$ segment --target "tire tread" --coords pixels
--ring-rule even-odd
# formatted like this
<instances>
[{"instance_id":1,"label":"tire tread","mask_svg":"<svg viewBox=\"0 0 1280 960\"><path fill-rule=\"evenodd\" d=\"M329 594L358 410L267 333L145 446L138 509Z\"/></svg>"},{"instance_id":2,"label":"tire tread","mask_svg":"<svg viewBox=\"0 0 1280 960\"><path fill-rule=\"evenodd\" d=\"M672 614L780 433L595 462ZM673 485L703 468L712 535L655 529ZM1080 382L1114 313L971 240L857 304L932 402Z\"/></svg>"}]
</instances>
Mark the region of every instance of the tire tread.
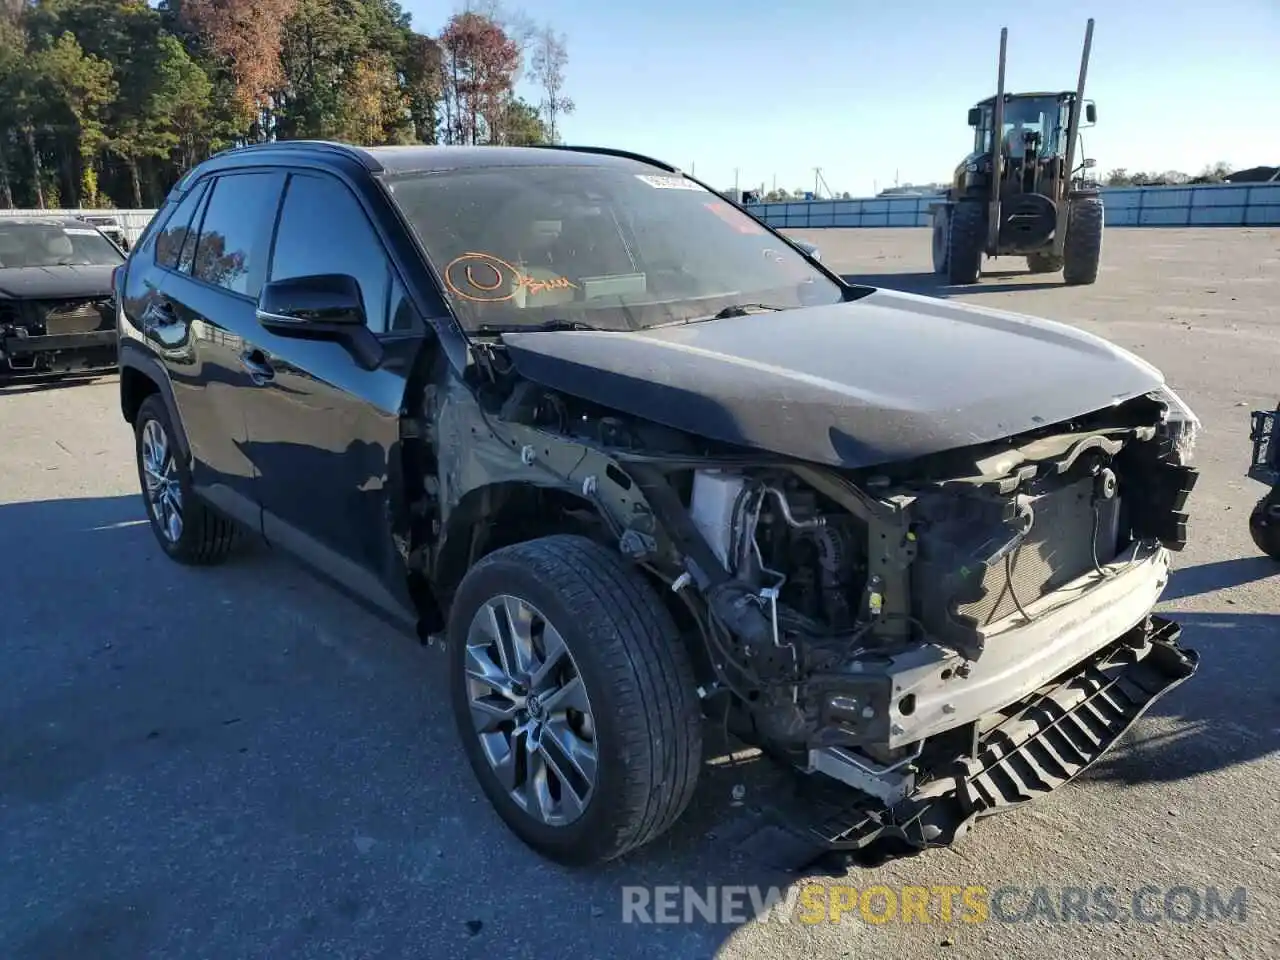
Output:
<instances>
[{"instance_id":1,"label":"tire tread","mask_svg":"<svg viewBox=\"0 0 1280 960\"><path fill-rule=\"evenodd\" d=\"M183 505L183 533L177 544L164 548L168 556L180 563L193 566L209 566L221 563L229 556L239 542L240 529L236 522L218 513L191 492L189 473L180 463L178 467L182 481ZM168 409L158 393L146 398L140 406L135 421L136 436L140 438L143 424L150 419L158 420L173 444L174 431Z\"/></svg>"},{"instance_id":2,"label":"tire tread","mask_svg":"<svg viewBox=\"0 0 1280 960\"><path fill-rule=\"evenodd\" d=\"M1095 198L1079 198L1070 200L1063 269L1064 281L1067 285L1087 285L1095 282L1099 271L1103 239L1105 215L1102 200Z\"/></svg>"},{"instance_id":3,"label":"tire tread","mask_svg":"<svg viewBox=\"0 0 1280 960\"><path fill-rule=\"evenodd\" d=\"M565 605L579 613L578 628L599 646L599 661L608 676L610 695L607 708L614 714L620 738L619 752L628 758L621 805L613 814L614 835L601 841L593 859L612 860L658 837L676 822L693 797L701 767L701 714L695 689L691 662L672 618L646 580L618 554L587 538L573 535L554 535L500 549L480 560L473 571L501 560L525 565L541 582L555 584Z\"/></svg>"}]
</instances>

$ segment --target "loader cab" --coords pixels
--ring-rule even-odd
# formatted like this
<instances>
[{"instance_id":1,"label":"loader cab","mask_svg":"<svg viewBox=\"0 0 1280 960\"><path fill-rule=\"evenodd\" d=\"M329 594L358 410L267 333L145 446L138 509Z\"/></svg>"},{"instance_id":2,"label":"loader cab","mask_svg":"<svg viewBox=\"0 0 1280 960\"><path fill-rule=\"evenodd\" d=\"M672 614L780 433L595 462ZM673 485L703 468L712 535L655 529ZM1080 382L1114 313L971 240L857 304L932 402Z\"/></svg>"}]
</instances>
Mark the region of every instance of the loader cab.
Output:
<instances>
[{"instance_id":1,"label":"loader cab","mask_svg":"<svg viewBox=\"0 0 1280 960\"><path fill-rule=\"evenodd\" d=\"M1032 137L1038 157L1042 159L1065 156L1067 132L1069 128L1071 107L1075 99L1075 92L1068 91L1057 93L1039 93L1006 95L1000 142L1005 154L1009 154L1009 148L1018 131ZM989 154L992 150L995 97L990 97L968 111L968 125L974 129L974 153ZM1096 105L1091 101L1086 101L1084 115L1081 119L1081 128L1096 124Z\"/></svg>"}]
</instances>

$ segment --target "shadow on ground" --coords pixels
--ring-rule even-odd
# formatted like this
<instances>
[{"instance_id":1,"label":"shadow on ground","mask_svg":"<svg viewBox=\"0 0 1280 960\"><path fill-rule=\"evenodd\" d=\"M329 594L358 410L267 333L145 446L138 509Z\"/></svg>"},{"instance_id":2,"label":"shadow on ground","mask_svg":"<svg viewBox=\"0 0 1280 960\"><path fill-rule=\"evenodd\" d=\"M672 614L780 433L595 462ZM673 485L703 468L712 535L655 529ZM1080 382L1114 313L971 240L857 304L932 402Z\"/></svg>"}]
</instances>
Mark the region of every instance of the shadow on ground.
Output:
<instances>
[{"instance_id":1,"label":"shadow on ground","mask_svg":"<svg viewBox=\"0 0 1280 960\"><path fill-rule=\"evenodd\" d=\"M7 556L5 629L0 640L0 830L10 851L0 874L0 901L25 905L0 916L0 955L8 960L206 956L367 957L687 957L713 955L735 924L622 925L622 887L677 884L785 886L797 878L762 865L739 847L744 829L758 822L752 807L779 785L779 769L755 756L723 763L723 728L707 724L707 771L691 809L670 833L630 858L598 870L562 870L535 856L508 833L483 798L455 742L442 652L396 632L269 551L252 551L221 567L185 568L160 554L138 495L0 505L0 555ZM550 886L558 907L544 910Z\"/></svg>"},{"instance_id":2,"label":"shadow on ground","mask_svg":"<svg viewBox=\"0 0 1280 960\"><path fill-rule=\"evenodd\" d=\"M1266 556L1258 555L1223 560L1175 570L1162 597L1162 601L1171 601L1214 592L1230 587L1241 586L1280 575L1280 564Z\"/></svg>"},{"instance_id":3,"label":"shadow on ground","mask_svg":"<svg viewBox=\"0 0 1280 960\"><path fill-rule=\"evenodd\" d=\"M15 396L98 382L110 377L115 377L118 371L114 368L83 373L55 374L45 374L13 377L0 375L0 399L9 396Z\"/></svg>"},{"instance_id":4,"label":"shadow on ground","mask_svg":"<svg viewBox=\"0 0 1280 960\"><path fill-rule=\"evenodd\" d=\"M0 554L10 558L0 688L0 830L9 843L0 901L25 905L0 915L0 956L7 958L234 956L594 957L635 958L711 956L733 932L734 924L621 925L625 887L753 885L783 889L802 878L768 867L748 838L789 777L759 755L727 763L722 729L706 726L708 765L692 808L669 834L623 861L590 872L550 866L513 839L483 799L457 748L441 651L420 646L269 553L254 553L219 568L185 569L161 556L135 495L0 506ZM1277 748L1275 647L1280 615L1180 614L1189 644L1202 652L1200 673L1158 706L1178 722L1174 735L1143 740L1089 775L1131 783L1184 778L1252 760ZM1255 568L1181 571L1180 590L1255 576Z\"/></svg>"}]
</instances>

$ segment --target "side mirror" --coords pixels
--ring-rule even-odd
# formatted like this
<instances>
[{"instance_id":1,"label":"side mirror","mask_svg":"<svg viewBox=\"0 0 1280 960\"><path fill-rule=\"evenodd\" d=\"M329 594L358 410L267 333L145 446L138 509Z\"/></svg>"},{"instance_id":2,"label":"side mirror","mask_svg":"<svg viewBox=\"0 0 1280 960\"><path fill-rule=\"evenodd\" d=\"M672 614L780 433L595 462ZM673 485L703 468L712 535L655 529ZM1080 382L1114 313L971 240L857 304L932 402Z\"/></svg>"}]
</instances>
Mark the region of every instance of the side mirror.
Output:
<instances>
[{"instance_id":1,"label":"side mirror","mask_svg":"<svg viewBox=\"0 0 1280 960\"><path fill-rule=\"evenodd\" d=\"M1082 160L1081 167L1084 169L1090 169L1096 167L1096 159L1090 158Z\"/></svg>"},{"instance_id":2,"label":"side mirror","mask_svg":"<svg viewBox=\"0 0 1280 960\"><path fill-rule=\"evenodd\" d=\"M367 327L360 285L354 277L341 274L325 274L278 280L264 284L260 293L256 313L259 324L278 336L309 340L324 340L341 342L364 369L373 370L379 366L383 357L382 344Z\"/></svg>"},{"instance_id":3,"label":"side mirror","mask_svg":"<svg viewBox=\"0 0 1280 960\"><path fill-rule=\"evenodd\" d=\"M357 279L348 275L333 274L284 279L265 283L260 292L257 313L258 323L277 334L310 337L331 337L365 324L363 301Z\"/></svg>"},{"instance_id":4,"label":"side mirror","mask_svg":"<svg viewBox=\"0 0 1280 960\"><path fill-rule=\"evenodd\" d=\"M982 119L982 112L980 108L976 107L968 109L967 120L967 125L971 127L978 127Z\"/></svg>"},{"instance_id":5,"label":"side mirror","mask_svg":"<svg viewBox=\"0 0 1280 960\"><path fill-rule=\"evenodd\" d=\"M1097 114L1096 105L1091 102L1085 104L1085 118L1087 123L1092 124L1097 123Z\"/></svg>"},{"instance_id":6,"label":"side mirror","mask_svg":"<svg viewBox=\"0 0 1280 960\"><path fill-rule=\"evenodd\" d=\"M821 261L820 249L816 246L803 240L794 240L795 245L799 247L810 257L815 260Z\"/></svg>"}]
</instances>

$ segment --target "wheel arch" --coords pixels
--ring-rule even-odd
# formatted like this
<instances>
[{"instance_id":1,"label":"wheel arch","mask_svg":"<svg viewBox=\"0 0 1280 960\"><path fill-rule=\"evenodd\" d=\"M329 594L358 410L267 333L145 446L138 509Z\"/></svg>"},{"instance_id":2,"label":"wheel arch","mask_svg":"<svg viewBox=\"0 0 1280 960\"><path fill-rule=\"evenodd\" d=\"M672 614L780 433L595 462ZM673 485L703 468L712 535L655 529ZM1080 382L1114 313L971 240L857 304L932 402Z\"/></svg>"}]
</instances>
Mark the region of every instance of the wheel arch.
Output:
<instances>
[{"instance_id":1,"label":"wheel arch","mask_svg":"<svg viewBox=\"0 0 1280 960\"><path fill-rule=\"evenodd\" d=\"M503 547L557 533L576 533L610 546L617 546L611 537L611 526L596 503L566 485L533 483L509 479L479 485L468 490L450 510L439 536L430 567L431 591L440 610L445 610L468 570L484 556Z\"/></svg>"},{"instance_id":2,"label":"wheel arch","mask_svg":"<svg viewBox=\"0 0 1280 960\"><path fill-rule=\"evenodd\" d=\"M133 426L143 402L150 396L159 394L168 411L175 442L183 458L189 466L191 461L191 451L184 425L178 411L172 389L164 369L157 360L126 343L121 343L119 351L119 376L121 413L126 422Z\"/></svg>"}]
</instances>

